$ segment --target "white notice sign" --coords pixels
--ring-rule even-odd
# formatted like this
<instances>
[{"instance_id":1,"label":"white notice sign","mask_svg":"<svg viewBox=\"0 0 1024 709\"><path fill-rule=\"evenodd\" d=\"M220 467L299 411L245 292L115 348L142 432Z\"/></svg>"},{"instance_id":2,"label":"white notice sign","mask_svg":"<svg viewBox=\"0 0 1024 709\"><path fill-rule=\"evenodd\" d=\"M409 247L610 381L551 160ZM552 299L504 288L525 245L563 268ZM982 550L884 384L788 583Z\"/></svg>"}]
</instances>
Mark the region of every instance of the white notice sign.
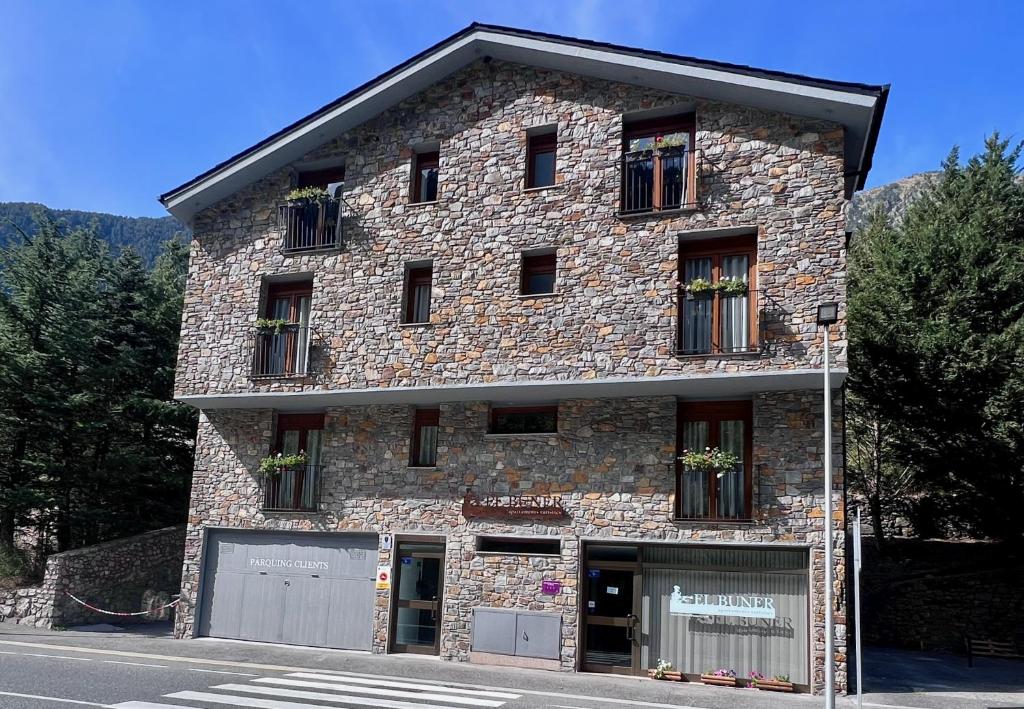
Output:
<instances>
[{"instance_id":1,"label":"white notice sign","mask_svg":"<svg viewBox=\"0 0 1024 709\"><path fill-rule=\"evenodd\" d=\"M773 619L777 616L773 598L765 596L750 596L730 594L682 594L679 586L675 586L670 599L670 613L680 615L697 615L743 617Z\"/></svg>"}]
</instances>

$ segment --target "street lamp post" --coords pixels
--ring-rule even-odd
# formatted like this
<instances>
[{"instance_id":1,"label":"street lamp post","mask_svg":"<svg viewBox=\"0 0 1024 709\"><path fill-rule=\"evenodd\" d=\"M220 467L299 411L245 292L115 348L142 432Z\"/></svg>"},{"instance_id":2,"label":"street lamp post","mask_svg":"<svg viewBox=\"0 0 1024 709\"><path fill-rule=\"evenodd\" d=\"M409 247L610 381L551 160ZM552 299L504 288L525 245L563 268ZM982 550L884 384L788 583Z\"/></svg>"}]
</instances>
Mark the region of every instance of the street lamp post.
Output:
<instances>
[{"instance_id":1,"label":"street lamp post","mask_svg":"<svg viewBox=\"0 0 1024 709\"><path fill-rule=\"evenodd\" d=\"M818 305L817 324L823 327L824 355L823 361L824 381L824 481L825 488L824 511L824 581L825 629L824 688L826 709L835 709L834 670L834 616L833 583L834 571L833 548L832 477L832 433L829 326L838 321L838 303L826 303Z\"/></svg>"}]
</instances>

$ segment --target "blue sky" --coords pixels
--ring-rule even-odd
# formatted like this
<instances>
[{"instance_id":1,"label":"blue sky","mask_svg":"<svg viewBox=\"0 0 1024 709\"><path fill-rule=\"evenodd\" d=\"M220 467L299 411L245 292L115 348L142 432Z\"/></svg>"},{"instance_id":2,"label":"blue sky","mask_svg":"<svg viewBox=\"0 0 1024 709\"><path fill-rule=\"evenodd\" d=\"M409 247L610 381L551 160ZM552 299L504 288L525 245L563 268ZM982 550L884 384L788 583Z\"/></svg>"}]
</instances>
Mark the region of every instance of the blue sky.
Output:
<instances>
[{"instance_id":1,"label":"blue sky","mask_svg":"<svg viewBox=\"0 0 1024 709\"><path fill-rule=\"evenodd\" d=\"M1017 35L1024 24L1024 2L917 2L861 0L838 2L729 2L724 0L654 3L554 0L411 2L291 2L206 0L162 2L139 0L2 0L4 35L0 48L0 201L37 201L51 206L139 216L165 215L157 196L476 20L830 78L893 85L869 186L935 167L955 143L966 155L977 151L990 131L1024 139L1024 55Z\"/></svg>"}]
</instances>

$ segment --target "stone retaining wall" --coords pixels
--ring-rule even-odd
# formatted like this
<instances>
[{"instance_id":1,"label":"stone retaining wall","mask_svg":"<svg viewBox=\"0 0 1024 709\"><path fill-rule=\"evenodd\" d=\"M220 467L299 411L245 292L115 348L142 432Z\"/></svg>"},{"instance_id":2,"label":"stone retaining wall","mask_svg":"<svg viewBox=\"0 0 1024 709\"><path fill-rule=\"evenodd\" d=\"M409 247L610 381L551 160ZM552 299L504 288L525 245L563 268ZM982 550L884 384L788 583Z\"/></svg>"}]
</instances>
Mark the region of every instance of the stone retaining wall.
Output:
<instances>
[{"instance_id":1,"label":"stone retaining wall","mask_svg":"<svg viewBox=\"0 0 1024 709\"><path fill-rule=\"evenodd\" d=\"M964 636L987 639L1024 641L1024 558L992 542L890 539L884 554L878 554L872 539L865 539L864 552L862 629L865 644L913 649L965 652Z\"/></svg>"},{"instance_id":2,"label":"stone retaining wall","mask_svg":"<svg viewBox=\"0 0 1024 709\"><path fill-rule=\"evenodd\" d=\"M185 534L185 526L180 525L53 555L48 558L43 581L35 586L0 591L0 621L10 620L15 623L45 628L103 622L120 624L170 619L171 611L166 609L143 616L127 617L111 616L90 611L69 598L65 593L71 593L90 604L104 609L122 612L137 612L165 605L176 595L180 584Z\"/></svg>"}]
</instances>

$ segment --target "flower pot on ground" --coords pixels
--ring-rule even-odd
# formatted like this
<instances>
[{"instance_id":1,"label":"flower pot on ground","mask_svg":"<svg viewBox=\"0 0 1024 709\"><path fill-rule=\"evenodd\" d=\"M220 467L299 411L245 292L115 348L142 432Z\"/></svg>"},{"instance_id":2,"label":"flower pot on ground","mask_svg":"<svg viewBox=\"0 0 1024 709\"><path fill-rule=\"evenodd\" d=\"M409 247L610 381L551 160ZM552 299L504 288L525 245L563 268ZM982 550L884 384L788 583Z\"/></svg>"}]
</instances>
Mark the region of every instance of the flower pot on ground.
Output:
<instances>
[{"instance_id":1,"label":"flower pot on ground","mask_svg":"<svg viewBox=\"0 0 1024 709\"><path fill-rule=\"evenodd\" d=\"M672 663L659 659L656 669L648 669L648 676L653 679L675 681L682 681L682 673L674 668Z\"/></svg>"},{"instance_id":2,"label":"flower pot on ground","mask_svg":"<svg viewBox=\"0 0 1024 709\"><path fill-rule=\"evenodd\" d=\"M725 686L736 687L736 675L734 670L722 669L712 671L708 671L701 674L701 681L705 684L717 686Z\"/></svg>"},{"instance_id":3,"label":"flower pot on ground","mask_svg":"<svg viewBox=\"0 0 1024 709\"><path fill-rule=\"evenodd\" d=\"M753 686L760 690L779 692L793 692L794 688L793 683L789 681L788 677L782 676L776 676L772 679L760 677L762 678L753 679Z\"/></svg>"}]
</instances>

